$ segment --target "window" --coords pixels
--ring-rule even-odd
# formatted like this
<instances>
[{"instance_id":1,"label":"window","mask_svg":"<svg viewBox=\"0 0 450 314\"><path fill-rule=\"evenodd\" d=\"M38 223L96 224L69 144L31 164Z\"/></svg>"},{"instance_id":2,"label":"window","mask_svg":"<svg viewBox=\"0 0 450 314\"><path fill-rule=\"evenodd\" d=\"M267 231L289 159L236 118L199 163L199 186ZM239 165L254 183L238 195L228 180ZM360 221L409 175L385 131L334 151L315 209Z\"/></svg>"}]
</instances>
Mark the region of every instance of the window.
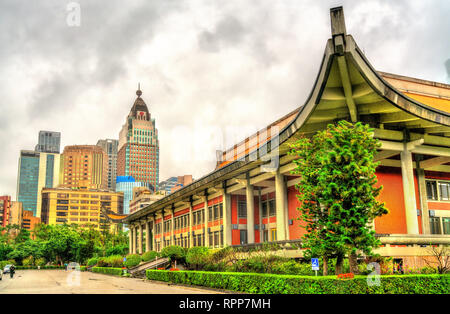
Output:
<instances>
[{"instance_id":1,"label":"window","mask_svg":"<svg viewBox=\"0 0 450 314\"><path fill-rule=\"evenodd\" d=\"M208 220L210 223L213 219L213 207L211 206L209 207L208 208Z\"/></svg>"},{"instance_id":2,"label":"window","mask_svg":"<svg viewBox=\"0 0 450 314\"><path fill-rule=\"evenodd\" d=\"M220 219L224 218L223 217L223 203L220 203L219 205L219 209Z\"/></svg>"},{"instance_id":3,"label":"window","mask_svg":"<svg viewBox=\"0 0 450 314\"><path fill-rule=\"evenodd\" d=\"M269 211L269 216L276 216L276 206L275 201L273 198L271 201L270 199L268 203Z\"/></svg>"},{"instance_id":4,"label":"window","mask_svg":"<svg viewBox=\"0 0 450 314\"><path fill-rule=\"evenodd\" d=\"M263 218L267 218L267 202L263 202L262 205L262 216Z\"/></svg>"},{"instance_id":5,"label":"window","mask_svg":"<svg viewBox=\"0 0 450 314\"><path fill-rule=\"evenodd\" d=\"M437 184L439 185L440 199L441 200L450 200L450 182L443 182L441 181Z\"/></svg>"},{"instance_id":6,"label":"window","mask_svg":"<svg viewBox=\"0 0 450 314\"><path fill-rule=\"evenodd\" d=\"M240 244L247 244L248 241L247 236L247 230L240 230Z\"/></svg>"},{"instance_id":7,"label":"window","mask_svg":"<svg viewBox=\"0 0 450 314\"><path fill-rule=\"evenodd\" d=\"M450 235L450 218L446 217L443 217L442 220L443 230L443 234L445 234Z\"/></svg>"},{"instance_id":8,"label":"window","mask_svg":"<svg viewBox=\"0 0 450 314\"><path fill-rule=\"evenodd\" d=\"M426 180L427 199L433 201L449 201L450 199L450 181L449 181L448 181Z\"/></svg>"},{"instance_id":9,"label":"window","mask_svg":"<svg viewBox=\"0 0 450 314\"><path fill-rule=\"evenodd\" d=\"M238 218L246 218L247 216L247 214L246 201L238 201Z\"/></svg>"},{"instance_id":10,"label":"window","mask_svg":"<svg viewBox=\"0 0 450 314\"><path fill-rule=\"evenodd\" d=\"M219 232L217 231L215 232L214 233L214 247L216 248L220 246L219 239Z\"/></svg>"},{"instance_id":11,"label":"window","mask_svg":"<svg viewBox=\"0 0 450 314\"><path fill-rule=\"evenodd\" d=\"M431 234L441 234L440 222L440 218L438 217L430 217L430 230Z\"/></svg>"},{"instance_id":12,"label":"window","mask_svg":"<svg viewBox=\"0 0 450 314\"><path fill-rule=\"evenodd\" d=\"M268 234L269 236L268 230L264 230L263 233L263 242L267 242L269 241Z\"/></svg>"},{"instance_id":13,"label":"window","mask_svg":"<svg viewBox=\"0 0 450 314\"><path fill-rule=\"evenodd\" d=\"M215 205L214 206L214 220L220 219L219 218L219 208L217 204Z\"/></svg>"}]
</instances>

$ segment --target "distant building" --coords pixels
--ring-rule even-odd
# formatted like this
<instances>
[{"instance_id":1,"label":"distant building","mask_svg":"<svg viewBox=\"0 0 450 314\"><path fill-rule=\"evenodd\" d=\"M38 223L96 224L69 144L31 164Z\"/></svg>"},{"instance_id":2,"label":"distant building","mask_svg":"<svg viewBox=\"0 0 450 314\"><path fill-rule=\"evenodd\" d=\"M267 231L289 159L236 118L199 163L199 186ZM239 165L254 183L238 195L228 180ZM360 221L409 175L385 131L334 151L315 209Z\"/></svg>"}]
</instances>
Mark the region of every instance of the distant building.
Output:
<instances>
[{"instance_id":1,"label":"distant building","mask_svg":"<svg viewBox=\"0 0 450 314\"><path fill-rule=\"evenodd\" d=\"M52 153L37 152L28 150L22 150L20 154L18 170L17 195L17 201L23 203L23 210L31 210L36 217L40 217L41 209L41 190L44 186L49 188L58 186L60 178L60 154Z\"/></svg>"},{"instance_id":2,"label":"distant building","mask_svg":"<svg viewBox=\"0 0 450 314\"><path fill-rule=\"evenodd\" d=\"M159 183L159 190L161 191L165 191L169 194L174 192L187 185L193 182L193 180L192 175L183 175L185 176L171 177L166 180Z\"/></svg>"},{"instance_id":3,"label":"distant building","mask_svg":"<svg viewBox=\"0 0 450 314\"><path fill-rule=\"evenodd\" d=\"M41 219L37 217L33 216L33 212L32 211L24 210L22 214L22 223L21 227L29 231L33 231L37 223L38 225L41 221Z\"/></svg>"},{"instance_id":4,"label":"distant building","mask_svg":"<svg viewBox=\"0 0 450 314\"><path fill-rule=\"evenodd\" d=\"M146 104L141 97L143 91L139 90L136 93L138 96L133 105L119 134L119 140L117 166L117 176L132 176L137 182L147 182L157 190L159 179L159 150L158 131L155 125L155 119L152 119Z\"/></svg>"},{"instance_id":5,"label":"distant building","mask_svg":"<svg viewBox=\"0 0 450 314\"><path fill-rule=\"evenodd\" d=\"M60 144L61 134L60 132L44 131L39 131L38 143L35 148L35 151L40 152L52 153L56 153L59 154L60 152Z\"/></svg>"},{"instance_id":6,"label":"distant building","mask_svg":"<svg viewBox=\"0 0 450 314\"><path fill-rule=\"evenodd\" d=\"M15 225L22 226L23 205L21 202L13 201L12 202L10 214L10 220L9 224L11 225Z\"/></svg>"},{"instance_id":7,"label":"distant building","mask_svg":"<svg viewBox=\"0 0 450 314\"><path fill-rule=\"evenodd\" d=\"M9 196L0 196L0 225L1 227L5 227L9 224L10 220L11 202L11 197Z\"/></svg>"},{"instance_id":8,"label":"distant building","mask_svg":"<svg viewBox=\"0 0 450 314\"><path fill-rule=\"evenodd\" d=\"M193 182L192 175L185 175L183 176L178 176L177 178L177 182L171 189L170 193L172 193Z\"/></svg>"},{"instance_id":9,"label":"distant building","mask_svg":"<svg viewBox=\"0 0 450 314\"><path fill-rule=\"evenodd\" d=\"M124 214L128 214L130 213L129 208L130 202L133 198L133 188L138 187L145 187L150 190L154 192L153 186L152 186L147 182L138 182L131 176L117 176L116 181L116 191L119 192L123 192L124 196L123 197L123 212Z\"/></svg>"},{"instance_id":10,"label":"distant building","mask_svg":"<svg viewBox=\"0 0 450 314\"><path fill-rule=\"evenodd\" d=\"M94 189L61 188L44 188L42 191L42 222L49 225L68 224L76 224L85 227L90 225L94 225L96 229L101 229L102 218L104 219L104 212L109 211L119 214L123 214L123 193L114 192L106 190Z\"/></svg>"},{"instance_id":11,"label":"distant building","mask_svg":"<svg viewBox=\"0 0 450 314\"><path fill-rule=\"evenodd\" d=\"M74 145L72 146L66 146L62 155L62 159L61 163L62 167L62 187L73 188L85 187L91 189L108 189L108 156L104 150L100 147L95 145Z\"/></svg>"},{"instance_id":12,"label":"distant building","mask_svg":"<svg viewBox=\"0 0 450 314\"><path fill-rule=\"evenodd\" d=\"M112 139L106 139L97 141L97 146L100 146L106 153L108 157L107 178L107 186L109 190L115 191L117 171L117 160L118 144L118 140Z\"/></svg>"},{"instance_id":13,"label":"distant building","mask_svg":"<svg viewBox=\"0 0 450 314\"><path fill-rule=\"evenodd\" d=\"M154 193L149 189L146 187L134 187L133 190L133 197L129 204L129 212L132 213L145 207L151 204L167 195L168 194L164 191L158 191Z\"/></svg>"}]
</instances>

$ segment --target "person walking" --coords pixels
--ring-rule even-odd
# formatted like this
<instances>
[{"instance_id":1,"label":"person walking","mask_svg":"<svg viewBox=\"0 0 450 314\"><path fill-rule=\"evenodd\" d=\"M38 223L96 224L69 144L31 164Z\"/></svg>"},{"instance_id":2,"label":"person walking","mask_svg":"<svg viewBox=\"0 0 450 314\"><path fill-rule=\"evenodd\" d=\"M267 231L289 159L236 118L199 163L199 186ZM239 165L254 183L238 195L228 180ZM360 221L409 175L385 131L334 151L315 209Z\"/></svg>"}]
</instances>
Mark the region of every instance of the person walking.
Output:
<instances>
[{"instance_id":1,"label":"person walking","mask_svg":"<svg viewBox=\"0 0 450 314\"><path fill-rule=\"evenodd\" d=\"M14 275L15 271L15 266L13 265L11 265L10 269L9 273L10 271L10 278L12 279Z\"/></svg>"}]
</instances>

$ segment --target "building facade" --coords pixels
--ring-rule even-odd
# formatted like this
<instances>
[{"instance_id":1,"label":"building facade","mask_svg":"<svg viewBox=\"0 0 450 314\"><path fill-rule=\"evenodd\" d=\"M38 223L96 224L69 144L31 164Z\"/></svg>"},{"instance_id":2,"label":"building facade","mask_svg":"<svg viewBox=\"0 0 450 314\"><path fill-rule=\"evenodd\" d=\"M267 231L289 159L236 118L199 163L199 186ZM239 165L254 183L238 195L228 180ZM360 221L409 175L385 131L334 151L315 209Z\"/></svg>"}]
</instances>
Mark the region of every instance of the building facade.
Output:
<instances>
[{"instance_id":1,"label":"building facade","mask_svg":"<svg viewBox=\"0 0 450 314\"><path fill-rule=\"evenodd\" d=\"M152 119L146 104L141 97L143 91L139 90L136 93L138 97L135 101L119 134L119 140L117 166L117 176L132 176L137 182L146 182L150 184L154 190L158 190L159 174L159 148L158 131L155 125L155 119Z\"/></svg>"},{"instance_id":2,"label":"building facade","mask_svg":"<svg viewBox=\"0 0 450 314\"><path fill-rule=\"evenodd\" d=\"M2 227L6 227L9 223L10 225L11 207L12 203L11 202L11 197L9 196L0 196L0 226Z\"/></svg>"},{"instance_id":3,"label":"building facade","mask_svg":"<svg viewBox=\"0 0 450 314\"><path fill-rule=\"evenodd\" d=\"M242 245L276 241L281 244L300 240L305 231L299 218L296 184L300 178L291 172L296 168L293 155L288 154L291 145L303 136L309 136L340 120L346 120L354 123L359 121L370 125L381 145L375 159L380 162L377 172L378 183L384 186L379 198L389 210L388 214L375 219L373 227L382 245L375 253L404 261L404 265L416 266L419 256L427 256L427 245L450 245L450 201L450 85L375 71L351 35L347 35L342 7L331 9L331 37L327 42L321 66L312 90L304 105L271 125L219 155L216 169L193 183L126 217L124 221L129 224L131 251L141 253L145 232L146 248L159 250L168 245L221 247L231 245ZM302 256L302 250L292 250L291 255Z\"/></svg>"},{"instance_id":4,"label":"building facade","mask_svg":"<svg viewBox=\"0 0 450 314\"><path fill-rule=\"evenodd\" d=\"M84 227L93 226L98 230L102 229L102 222L105 218L105 210L119 214L123 214L123 193L97 189L67 188L44 188L42 191L42 213L41 217L42 223L51 225L70 224L76 224Z\"/></svg>"},{"instance_id":5,"label":"building facade","mask_svg":"<svg viewBox=\"0 0 450 314\"><path fill-rule=\"evenodd\" d=\"M146 187L134 187L132 191L133 196L132 199L129 204L129 213L132 213L145 207L151 204L167 195L168 194L164 191L160 191L154 192L149 189Z\"/></svg>"},{"instance_id":6,"label":"building facade","mask_svg":"<svg viewBox=\"0 0 450 314\"><path fill-rule=\"evenodd\" d=\"M26 150L22 150L20 154L18 170L17 195L17 201L23 203L23 210L31 210L36 217L40 217L41 207L41 189L44 187L57 187L60 181L60 170L61 155L56 153L50 153L38 152Z\"/></svg>"},{"instance_id":7,"label":"building facade","mask_svg":"<svg viewBox=\"0 0 450 314\"><path fill-rule=\"evenodd\" d=\"M32 211L24 210L26 211L23 211L21 219L22 221L21 227L31 232L32 231L34 230L36 225L40 223L41 223L41 219L37 217L34 216Z\"/></svg>"},{"instance_id":8,"label":"building facade","mask_svg":"<svg viewBox=\"0 0 450 314\"><path fill-rule=\"evenodd\" d=\"M39 152L54 153L59 154L60 152L60 146L61 134L60 132L46 131L40 131L39 134L38 139L38 143L35 148L35 151Z\"/></svg>"},{"instance_id":9,"label":"building facade","mask_svg":"<svg viewBox=\"0 0 450 314\"><path fill-rule=\"evenodd\" d=\"M130 202L133 198L133 189L139 187L144 187L153 192L153 187L147 182L138 182L131 176L117 176L116 181L116 192L123 192L123 214L130 214Z\"/></svg>"},{"instance_id":10,"label":"building facade","mask_svg":"<svg viewBox=\"0 0 450 314\"><path fill-rule=\"evenodd\" d=\"M108 189L108 156L104 150L100 147L95 145L74 145L72 146L66 146L62 155L61 166L62 164L61 180L61 187L72 188L85 187L91 189Z\"/></svg>"},{"instance_id":11,"label":"building facade","mask_svg":"<svg viewBox=\"0 0 450 314\"><path fill-rule=\"evenodd\" d=\"M103 140L99 140L96 145L99 146L107 153L108 159L107 182L107 188L110 190L115 191L117 172L117 160L118 144L118 140L110 139Z\"/></svg>"}]
</instances>

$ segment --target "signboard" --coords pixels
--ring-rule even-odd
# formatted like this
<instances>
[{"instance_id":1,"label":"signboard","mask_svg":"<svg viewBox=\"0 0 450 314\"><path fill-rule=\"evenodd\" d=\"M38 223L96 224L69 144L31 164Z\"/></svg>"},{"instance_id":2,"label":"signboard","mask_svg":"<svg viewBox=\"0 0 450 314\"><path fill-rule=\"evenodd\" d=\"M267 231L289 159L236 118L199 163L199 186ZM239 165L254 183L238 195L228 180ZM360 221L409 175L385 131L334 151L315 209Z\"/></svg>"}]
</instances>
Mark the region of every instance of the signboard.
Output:
<instances>
[{"instance_id":1,"label":"signboard","mask_svg":"<svg viewBox=\"0 0 450 314\"><path fill-rule=\"evenodd\" d=\"M311 260L312 270L316 270L315 271L319 270L319 259L317 258L312 258Z\"/></svg>"}]
</instances>

